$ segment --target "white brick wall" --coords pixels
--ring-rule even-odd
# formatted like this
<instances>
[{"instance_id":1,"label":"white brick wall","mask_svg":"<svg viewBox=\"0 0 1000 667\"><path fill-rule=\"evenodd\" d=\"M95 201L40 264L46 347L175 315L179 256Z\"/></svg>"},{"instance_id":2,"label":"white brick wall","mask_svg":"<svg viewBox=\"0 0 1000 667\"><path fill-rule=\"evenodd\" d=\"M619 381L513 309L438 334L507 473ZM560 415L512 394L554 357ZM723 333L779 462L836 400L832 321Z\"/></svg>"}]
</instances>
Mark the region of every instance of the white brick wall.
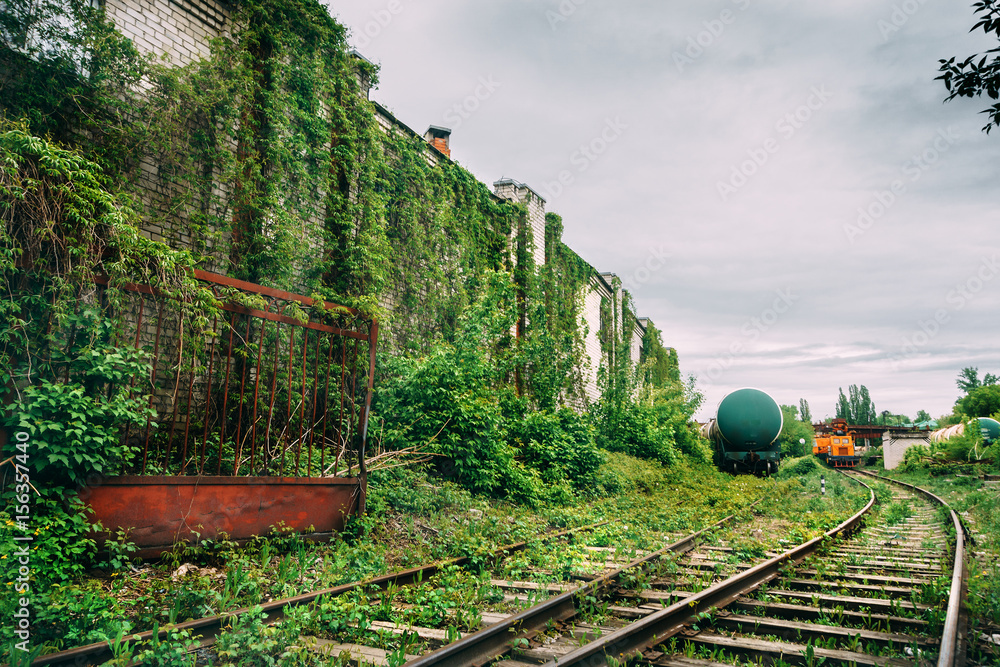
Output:
<instances>
[{"instance_id":1,"label":"white brick wall","mask_svg":"<svg viewBox=\"0 0 1000 667\"><path fill-rule=\"evenodd\" d=\"M630 354L633 365L638 366L641 361L642 345L644 333L645 333L638 321L633 320L633 328L632 337L630 343Z\"/></svg>"},{"instance_id":2,"label":"white brick wall","mask_svg":"<svg viewBox=\"0 0 1000 667\"><path fill-rule=\"evenodd\" d=\"M105 8L108 18L113 20L119 31L126 37L130 38L140 51L159 58L165 54L172 65L184 66L210 54L209 41L220 36L226 31L231 14L225 4L208 0L106 0Z\"/></svg>"},{"instance_id":3,"label":"white brick wall","mask_svg":"<svg viewBox=\"0 0 1000 667\"><path fill-rule=\"evenodd\" d=\"M600 396L597 380L598 373L603 357L603 352L600 340L601 316L601 303L603 299L610 299L612 295L603 281L594 275L591 279L583 299L583 317L586 323L587 331L584 340L584 351L586 367L583 374L584 382L584 391L589 401L595 402Z\"/></svg>"},{"instance_id":4,"label":"white brick wall","mask_svg":"<svg viewBox=\"0 0 1000 667\"><path fill-rule=\"evenodd\" d=\"M500 198L521 203L527 207L529 228L531 233L533 248L533 258L536 267L542 267L545 263L545 200L528 186L511 179L502 179L494 183L494 193ZM512 237L516 234L516 230L512 230Z\"/></svg>"},{"instance_id":5,"label":"white brick wall","mask_svg":"<svg viewBox=\"0 0 1000 667\"><path fill-rule=\"evenodd\" d=\"M914 445L920 445L929 446L928 433L900 433L887 431L883 436L883 456L884 468L887 470L895 469L902 461L907 450Z\"/></svg>"}]
</instances>

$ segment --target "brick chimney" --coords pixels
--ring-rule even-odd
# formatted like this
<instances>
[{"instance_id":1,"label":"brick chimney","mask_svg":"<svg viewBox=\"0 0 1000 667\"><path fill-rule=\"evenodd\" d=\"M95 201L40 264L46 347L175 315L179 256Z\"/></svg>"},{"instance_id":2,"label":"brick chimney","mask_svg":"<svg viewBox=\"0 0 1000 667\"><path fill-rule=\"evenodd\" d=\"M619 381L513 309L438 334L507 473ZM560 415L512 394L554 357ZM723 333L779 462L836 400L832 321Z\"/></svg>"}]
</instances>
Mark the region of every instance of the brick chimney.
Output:
<instances>
[{"instance_id":1,"label":"brick chimney","mask_svg":"<svg viewBox=\"0 0 1000 667\"><path fill-rule=\"evenodd\" d=\"M434 147L446 156L450 157L450 149L449 145L451 130L447 128L431 125L425 133L424 138Z\"/></svg>"}]
</instances>

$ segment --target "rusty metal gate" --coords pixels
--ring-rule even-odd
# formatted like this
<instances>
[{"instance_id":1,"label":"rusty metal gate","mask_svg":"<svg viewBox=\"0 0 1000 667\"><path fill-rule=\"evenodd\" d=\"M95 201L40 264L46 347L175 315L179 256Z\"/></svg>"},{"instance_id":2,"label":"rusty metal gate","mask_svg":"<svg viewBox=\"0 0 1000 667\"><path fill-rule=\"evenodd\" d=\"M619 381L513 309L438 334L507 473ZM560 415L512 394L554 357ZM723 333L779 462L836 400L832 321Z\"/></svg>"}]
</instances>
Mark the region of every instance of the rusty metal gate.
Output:
<instances>
[{"instance_id":1,"label":"rusty metal gate","mask_svg":"<svg viewBox=\"0 0 1000 667\"><path fill-rule=\"evenodd\" d=\"M115 308L126 323L122 342L147 353L150 366L149 384L131 387L136 396L149 393L149 406L157 412L143 427L126 429L123 436L136 454L125 474L308 477L326 477L357 472L363 477L366 440L379 324L353 309L199 270L194 277L210 288L217 301L217 314L207 321L186 303L148 286L126 284Z\"/></svg>"}]
</instances>

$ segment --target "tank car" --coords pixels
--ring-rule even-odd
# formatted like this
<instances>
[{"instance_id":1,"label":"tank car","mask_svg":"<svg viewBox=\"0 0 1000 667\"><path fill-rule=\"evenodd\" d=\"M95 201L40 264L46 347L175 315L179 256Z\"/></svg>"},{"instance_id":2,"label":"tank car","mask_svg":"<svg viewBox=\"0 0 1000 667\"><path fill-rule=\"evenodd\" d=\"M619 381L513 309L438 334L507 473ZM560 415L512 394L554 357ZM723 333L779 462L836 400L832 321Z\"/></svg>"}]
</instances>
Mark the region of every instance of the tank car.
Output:
<instances>
[{"instance_id":1,"label":"tank car","mask_svg":"<svg viewBox=\"0 0 1000 667\"><path fill-rule=\"evenodd\" d=\"M981 417L969 421L970 425L975 420L983 437L983 442L988 445L1000 439L1000 422L991 418ZM955 425L934 431L930 435L931 442L939 442L963 434L966 426L966 422L961 422Z\"/></svg>"},{"instance_id":2,"label":"tank car","mask_svg":"<svg viewBox=\"0 0 1000 667\"><path fill-rule=\"evenodd\" d=\"M780 444L776 441L783 427L783 416L777 404L767 393L755 388L743 388L732 392L722 399L717 410L715 419L711 420L707 426L708 437L713 444L716 464L720 470L728 472L748 472L758 474L769 474L777 471L780 458Z\"/></svg>"}]
</instances>

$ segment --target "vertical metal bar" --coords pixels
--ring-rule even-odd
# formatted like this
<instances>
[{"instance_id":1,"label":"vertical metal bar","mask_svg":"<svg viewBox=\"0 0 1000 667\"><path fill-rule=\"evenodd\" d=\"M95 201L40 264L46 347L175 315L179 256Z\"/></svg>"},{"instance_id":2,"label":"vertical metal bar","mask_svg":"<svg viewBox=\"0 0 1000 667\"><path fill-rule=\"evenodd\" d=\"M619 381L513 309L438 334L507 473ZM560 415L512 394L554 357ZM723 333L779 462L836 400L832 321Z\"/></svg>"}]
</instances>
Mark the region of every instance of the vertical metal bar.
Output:
<instances>
[{"instance_id":1,"label":"vertical metal bar","mask_svg":"<svg viewBox=\"0 0 1000 667\"><path fill-rule=\"evenodd\" d=\"M355 432L354 423L356 412L355 403L356 405L357 366L359 341L356 339L352 339L351 381L350 406L350 415L348 425L349 433L347 442L350 442ZM352 470L349 458L349 463L348 474Z\"/></svg>"},{"instance_id":2,"label":"vertical metal bar","mask_svg":"<svg viewBox=\"0 0 1000 667\"><path fill-rule=\"evenodd\" d=\"M145 295L140 292L140 301L138 310L136 328L133 346L137 351L139 348L140 337L143 320L143 316L145 304ZM134 382L134 377L132 381Z\"/></svg>"},{"instance_id":3,"label":"vertical metal bar","mask_svg":"<svg viewBox=\"0 0 1000 667\"><path fill-rule=\"evenodd\" d=\"M346 387L345 375L346 371L346 354L347 338L341 338L341 372L339 398L340 403L337 430L337 453L334 466L334 475L336 476L342 451L344 451L343 426L344 400L344 394Z\"/></svg>"},{"instance_id":4,"label":"vertical metal bar","mask_svg":"<svg viewBox=\"0 0 1000 667\"><path fill-rule=\"evenodd\" d=\"M154 347L153 360L151 374L151 391L148 404L148 408L152 408L154 399L156 392L156 378L159 359L159 348L162 329L162 317L165 304L162 300L159 304L157 316L157 324ZM147 466L149 439L152 416L147 416L143 450L143 461L141 474L144 474Z\"/></svg>"},{"instance_id":5,"label":"vertical metal bar","mask_svg":"<svg viewBox=\"0 0 1000 667\"><path fill-rule=\"evenodd\" d=\"M278 367L278 358L280 350L280 324L276 322L275 329L275 343L273 355L272 375L272 379L268 412L268 425L265 440L264 453L262 457L266 456L267 458L263 465L266 467L270 462L269 449L271 438L271 424L273 423Z\"/></svg>"},{"instance_id":6,"label":"vertical metal bar","mask_svg":"<svg viewBox=\"0 0 1000 667\"><path fill-rule=\"evenodd\" d=\"M234 456L233 475L237 477L242 451L242 415L245 395L246 375L247 366L245 357L242 362L239 405L237 421L237 425L236 440L234 444ZM242 340L249 341L251 332L252 317L247 315L247 327L246 334Z\"/></svg>"},{"instance_id":7,"label":"vertical metal bar","mask_svg":"<svg viewBox=\"0 0 1000 667\"><path fill-rule=\"evenodd\" d=\"M323 413L323 427L321 439L321 470L325 471L325 454L327 450L327 441L326 436L329 411L330 406L329 395L329 386L332 362L333 342L333 334L327 336L328 350L328 355L325 373L326 374L325 387L323 395L324 400Z\"/></svg>"},{"instance_id":8,"label":"vertical metal bar","mask_svg":"<svg viewBox=\"0 0 1000 667\"><path fill-rule=\"evenodd\" d=\"M291 426L291 407L292 385L292 372L294 361L294 346L295 328L289 326L290 336L288 372L288 397L286 413L286 423L284 429L286 436L286 440L290 437L289 430ZM281 450L280 476L284 476L286 455L285 446L279 443Z\"/></svg>"},{"instance_id":9,"label":"vertical metal bar","mask_svg":"<svg viewBox=\"0 0 1000 667\"><path fill-rule=\"evenodd\" d=\"M137 352L139 349L139 345L142 323L145 300L145 296L140 292L140 302L136 322L136 328L133 347ZM130 434L131 424L126 424L123 440L126 445ZM135 382L135 377L131 377L129 384L129 398L132 398Z\"/></svg>"},{"instance_id":10,"label":"vertical metal bar","mask_svg":"<svg viewBox=\"0 0 1000 667\"><path fill-rule=\"evenodd\" d=\"M318 398L318 378L320 351L321 334L318 330L316 333L316 347L314 353L314 370L312 386L313 390L311 415L309 423L309 437L308 446L307 470L311 472L312 468L312 456L315 438L316 416L316 406Z\"/></svg>"},{"instance_id":11,"label":"vertical metal bar","mask_svg":"<svg viewBox=\"0 0 1000 667\"><path fill-rule=\"evenodd\" d=\"M192 414L192 408L191 408L193 392L193 385L195 381L195 367L198 361L192 352L192 367L190 375L189 387L187 394L187 410L183 449L182 454L180 475L184 475L186 470L187 460L187 454L189 434Z\"/></svg>"},{"instance_id":12,"label":"vertical metal bar","mask_svg":"<svg viewBox=\"0 0 1000 667\"><path fill-rule=\"evenodd\" d=\"M299 415L299 425L296 449L295 466L295 476L300 476L300 461L302 445L303 426L305 410L306 393L306 376L309 328L303 328L303 346L301 381L301 395Z\"/></svg>"},{"instance_id":13,"label":"vertical metal bar","mask_svg":"<svg viewBox=\"0 0 1000 667\"><path fill-rule=\"evenodd\" d=\"M77 325L73 324L70 328L70 330L65 351L63 356L68 359L72 357L72 347L75 342L77 329ZM64 382L68 383L70 378L69 374L70 368L70 363L66 361L64 368ZM77 298L74 308L74 315L79 315L80 307L82 302L80 298ZM77 290L78 297L82 295Z\"/></svg>"},{"instance_id":14,"label":"vertical metal bar","mask_svg":"<svg viewBox=\"0 0 1000 667\"><path fill-rule=\"evenodd\" d=\"M359 495L359 513L363 515L366 510L366 494L367 468L365 463L368 425L375 369L378 332L378 321L373 318L370 325L368 341L369 349L369 363L367 383L365 393L365 398L360 419L359 450L359 483L361 491Z\"/></svg>"},{"instance_id":15,"label":"vertical metal bar","mask_svg":"<svg viewBox=\"0 0 1000 667\"><path fill-rule=\"evenodd\" d=\"M229 326L229 336L228 345L226 351L226 374L224 386L223 401L220 436L219 441L217 463L217 475L221 475L221 471L222 455L228 417L227 409L229 392L229 385L232 363L233 338L235 329L236 317L236 313L233 313L230 319Z\"/></svg>"},{"instance_id":16,"label":"vertical metal bar","mask_svg":"<svg viewBox=\"0 0 1000 667\"><path fill-rule=\"evenodd\" d=\"M110 318L110 306L106 286L96 285L95 289L98 306L99 317L103 318L107 317ZM108 382L105 391L105 396L106 400L111 401L116 387L114 382ZM115 346L120 346L122 342L123 332L119 333L115 333L110 342ZM130 389L132 380L130 380L129 387Z\"/></svg>"},{"instance_id":17,"label":"vertical metal bar","mask_svg":"<svg viewBox=\"0 0 1000 667\"><path fill-rule=\"evenodd\" d=\"M178 328L178 357L174 383L175 390L172 399L173 406L170 431L168 436L163 464L165 470L169 465L169 463L176 426L178 405L176 390L179 386L183 356L183 309L179 309Z\"/></svg>"},{"instance_id":18,"label":"vertical metal bar","mask_svg":"<svg viewBox=\"0 0 1000 667\"><path fill-rule=\"evenodd\" d=\"M204 426L198 466L198 475L203 475L207 441L211 400L211 396L214 367L215 346L217 334L218 316L214 314L212 324L212 334L209 353L209 362L207 380L207 387L205 397L205 403ZM220 452L221 450L221 441L220 443Z\"/></svg>"},{"instance_id":19,"label":"vertical metal bar","mask_svg":"<svg viewBox=\"0 0 1000 667\"><path fill-rule=\"evenodd\" d=\"M253 403L253 412L251 424L251 432L250 436L251 444L250 473L254 475L256 454L256 429L260 379L261 364L264 336L267 324L267 320L261 318L260 322L261 332L258 345L256 371Z\"/></svg>"}]
</instances>

